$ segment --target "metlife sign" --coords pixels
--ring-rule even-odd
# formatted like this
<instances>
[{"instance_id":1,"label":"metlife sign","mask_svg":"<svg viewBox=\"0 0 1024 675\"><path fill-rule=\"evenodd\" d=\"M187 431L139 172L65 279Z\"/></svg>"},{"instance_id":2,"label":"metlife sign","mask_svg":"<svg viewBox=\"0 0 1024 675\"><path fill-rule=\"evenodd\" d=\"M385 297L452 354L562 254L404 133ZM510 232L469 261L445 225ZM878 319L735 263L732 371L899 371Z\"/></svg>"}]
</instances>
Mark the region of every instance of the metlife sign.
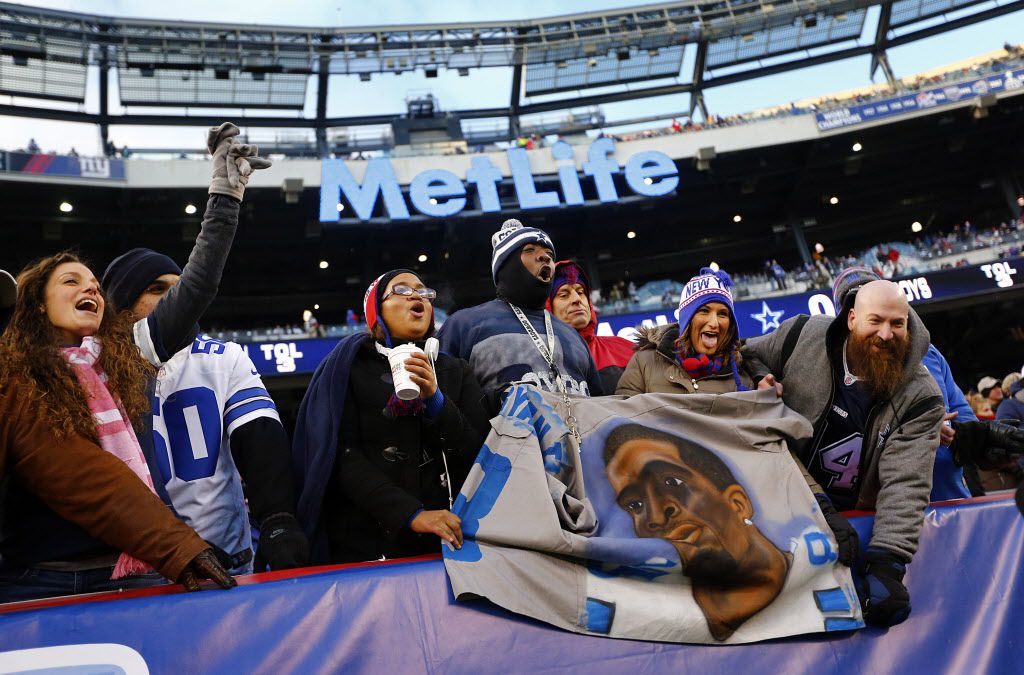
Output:
<instances>
[{"instance_id":1,"label":"metlife sign","mask_svg":"<svg viewBox=\"0 0 1024 675\"><path fill-rule=\"evenodd\" d=\"M381 157L368 160L361 182L356 180L343 159L325 159L322 163L320 222L337 222L342 218L337 204L347 202L360 220L369 221L378 202L382 200L387 219L400 221L410 219L413 211L428 217L441 218L453 216L463 211L473 199L473 209L483 213L496 213L502 210L497 186L505 176L487 155L475 155L463 177L445 169L427 169L414 176L408 187L408 202L389 158ZM679 184L678 170L670 156L658 151L643 151L630 156L621 167L614 157L615 143L611 138L600 138L591 143L581 166L577 167L572 146L561 140L550 147L551 156L557 166L559 190L539 190L527 151L521 148L510 148L505 152L518 203L514 210L523 210L585 205L583 181L592 183L600 204L619 202L620 198L613 177L621 173L630 191L641 197L660 197L670 194Z\"/></svg>"},{"instance_id":2,"label":"metlife sign","mask_svg":"<svg viewBox=\"0 0 1024 675\"><path fill-rule=\"evenodd\" d=\"M1024 88L1024 67L972 80L927 89L874 102L839 108L816 114L817 127L822 131L851 126L879 119L954 103L991 93L1019 90Z\"/></svg>"}]
</instances>

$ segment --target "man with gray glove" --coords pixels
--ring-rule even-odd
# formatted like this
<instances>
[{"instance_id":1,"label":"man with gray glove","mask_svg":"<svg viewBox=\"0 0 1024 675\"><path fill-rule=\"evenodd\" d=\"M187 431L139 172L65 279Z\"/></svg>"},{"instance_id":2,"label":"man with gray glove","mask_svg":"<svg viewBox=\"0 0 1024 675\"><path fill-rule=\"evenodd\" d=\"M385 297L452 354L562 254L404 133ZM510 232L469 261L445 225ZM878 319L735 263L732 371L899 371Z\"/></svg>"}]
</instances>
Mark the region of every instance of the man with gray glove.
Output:
<instances>
[{"instance_id":1,"label":"man with gray glove","mask_svg":"<svg viewBox=\"0 0 1024 675\"><path fill-rule=\"evenodd\" d=\"M239 468L251 488L253 513L264 529L278 534L266 552L276 570L306 564L305 540L281 535L280 529L300 531L292 516L294 505L288 459L290 445L271 400L246 353L237 345L201 337L196 322L215 296L237 222L239 206L252 171L270 166L270 162L258 156L257 147L237 143L238 128L229 122L208 131L208 147L213 158L209 200L202 231L184 271L168 257L148 249L134 249L114 260L104 274L103 285L110 303L119 310L130 310L136 320L135 337L147 359L160 369L155 385L152 430L146 437L152 442L156 468L150 473L164 477L160 486L178 513L208 541L227 552L228 567L236 574L252 572L252 548ZM223 429L224 433L203 434L201 452L196 452L184 416L184 408L194 408L204 428Z\"/></svg>"}]
</instances>

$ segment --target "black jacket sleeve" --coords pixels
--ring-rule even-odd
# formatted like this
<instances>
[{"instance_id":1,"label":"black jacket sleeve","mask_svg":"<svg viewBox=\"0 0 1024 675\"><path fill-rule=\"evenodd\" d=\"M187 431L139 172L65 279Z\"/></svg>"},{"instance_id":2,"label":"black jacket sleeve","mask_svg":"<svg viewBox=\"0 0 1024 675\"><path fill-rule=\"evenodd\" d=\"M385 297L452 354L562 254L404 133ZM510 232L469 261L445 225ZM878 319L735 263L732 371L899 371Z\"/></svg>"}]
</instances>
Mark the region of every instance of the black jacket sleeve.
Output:
<instances>
[{"instance_id":1,"label":"black jacket sleeve","mask_svg":"<svg viewBox=\"0 0 1024 675\"><path fill-rule=\"evenodd\" d=\"M245 483L251 513L257 524L262 523L268 516L279 513L295 514L295 498L290 463L290 444L287 434L279 421L269 417L259 417L235 429L230 438L232 456Z\"/></svg>"},{"instance_id":2,"label":"black jacket sleeve","mask_svg":"<svg viewBox=\"0 0 1024 675\"><path fill-rule=\"evenodd\" d=\"M221 195L212 195L208 202L200 233L179 281L158 304L147 320L153 349L160 362L164 362L195 339L197 323L216 296L222 274L238 224L240 201ZM146 357L153 360L145 345L140 344Z\"/></svg>"},{"instance_id":3,"label":"black jacket sleeve","mask_svg":"<svg viewBox=\"0 0 1024 675\"><path fill-rule=\"evenodd\" d=\"M334 470L340 489L353 505L378 522L385 537L394 541L413 514L424 506L420 500L396 484L381 470L371 462L355 439L361 439L358 408L352 396L346 397L342 429Z\"/></svg>"},{"instance_id":4,"label":"black jacket sleeve","mask_svg":"<svg viewBox=\"0 0 1024 675\"><path fill-rule=\"evenodd\" d=\"M474 461L490 428L489 417L484 402L484 395L467 361L458 359L456 372L460 378L457 400L445 393L445 401L442 410L436 419L427 421L424 432L427 441L446 450L450 449L456 451L458 462L468 465Z\"/></svg>"}]
</instances>

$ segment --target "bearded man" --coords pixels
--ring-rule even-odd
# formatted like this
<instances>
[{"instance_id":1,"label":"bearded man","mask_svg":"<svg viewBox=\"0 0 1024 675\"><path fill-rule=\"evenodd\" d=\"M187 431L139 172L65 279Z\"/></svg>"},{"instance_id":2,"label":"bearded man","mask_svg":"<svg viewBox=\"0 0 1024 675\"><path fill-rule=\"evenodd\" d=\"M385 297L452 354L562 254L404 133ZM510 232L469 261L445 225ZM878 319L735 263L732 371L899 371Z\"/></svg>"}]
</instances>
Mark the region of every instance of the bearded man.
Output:
<instances>
[{"instance_id":1,"label":"bearded man","mask_svg":"<svg viewBox=\"0 0 1024 675\"><path fill-rule=\"evenodd\" d=\"M585 341L571 326L552 316L546 307L555 270L554 244L544 230L525 226L517 219L508 219L492 237L492 276L496 290L497 299L457 311L449 317L437 334L442 352L467 360L495 412L500 394L511 382L527 382L550 392L586 396L603 395L601 380Z\"/></svg>"},{"instance_id":2,"label":"bearded man","mask_svg":"<svg viewBox=\"0 0 1024 675\"><path fill-rule=\"evenodd\" d=\"M876 510L872 537L864 557L864 583L860 589L866 622L887 627L905 621L912 606L902 577L917 548L924 508L928 504L935 451L945 407L936 383L922 363L931 336L896 283L878 279L847 291L837 316L797 316L786 321L773 333L749 340L741 352L749 368L780 383L785 403L814 423L815 432L809 444L798 450L798 456L837 508Z\"/></svg>"}]
</instances>

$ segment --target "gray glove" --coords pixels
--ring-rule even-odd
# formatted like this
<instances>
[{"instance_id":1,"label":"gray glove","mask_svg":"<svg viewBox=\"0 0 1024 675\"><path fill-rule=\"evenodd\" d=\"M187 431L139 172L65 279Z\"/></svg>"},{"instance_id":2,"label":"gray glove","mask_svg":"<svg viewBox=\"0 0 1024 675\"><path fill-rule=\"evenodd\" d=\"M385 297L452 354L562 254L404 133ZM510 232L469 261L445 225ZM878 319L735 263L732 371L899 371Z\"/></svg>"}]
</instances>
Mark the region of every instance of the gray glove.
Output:
<instances>
[{"instance_id":1,"label":"gray glove","mask_svg":"<svg viewBox=\"0 0 1024 675\"><path fill-rule=\"evenodd\" d=\"M225 195L241 201L243 197L245 187L253 170L264 169L272 165L272 161L258 156L258 149L255 145L239 144L234 138L241 132L234 123L226 122L217 127L211 128L208 133L207 148L213 157L212 176L208 193Z\"/></svg>"}]
</instances>

